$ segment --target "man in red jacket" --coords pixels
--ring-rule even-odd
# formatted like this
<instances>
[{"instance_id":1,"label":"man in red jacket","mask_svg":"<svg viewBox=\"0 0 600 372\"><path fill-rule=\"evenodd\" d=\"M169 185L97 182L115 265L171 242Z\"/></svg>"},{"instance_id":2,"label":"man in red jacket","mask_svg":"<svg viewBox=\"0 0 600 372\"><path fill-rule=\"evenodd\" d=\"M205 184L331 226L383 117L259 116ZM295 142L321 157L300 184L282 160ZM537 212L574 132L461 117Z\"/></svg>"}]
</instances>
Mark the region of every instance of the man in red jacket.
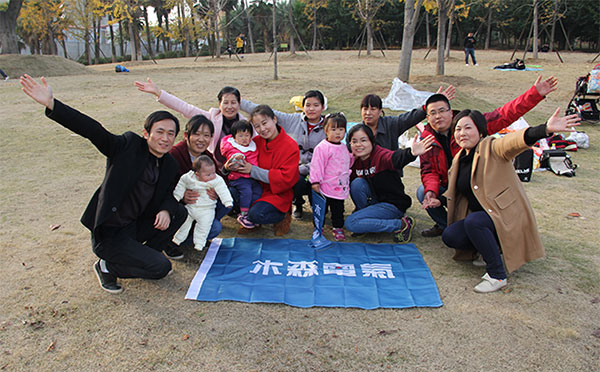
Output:
<instances>
[{"instance_id":1,"label":"man in red jacket","mask_svg":"<svg viewBox=\"0 0 600 372\"><path fill-rule=\"evenodd\" d=\"M457 112L452 111L448 100L443 94L434 94L425 102L426 114L428 123L421 137L434 136L435 140L430 151L420 156L422 186L417 189L417 198L435 223L433 227L422 231L423 237L431 237L440 236L447 225L446 199L441 195L446 191L448 184L448 172L455 154L459 152L460 148L449 132L451 127L453 117ZM491 112L484 113L487 123L488 134L493 134L508 126L534 107L550 93L556 89L557 80L552 76L543 81L539 75L533 86L520 96Z\"/></svg>"}]
</instances>

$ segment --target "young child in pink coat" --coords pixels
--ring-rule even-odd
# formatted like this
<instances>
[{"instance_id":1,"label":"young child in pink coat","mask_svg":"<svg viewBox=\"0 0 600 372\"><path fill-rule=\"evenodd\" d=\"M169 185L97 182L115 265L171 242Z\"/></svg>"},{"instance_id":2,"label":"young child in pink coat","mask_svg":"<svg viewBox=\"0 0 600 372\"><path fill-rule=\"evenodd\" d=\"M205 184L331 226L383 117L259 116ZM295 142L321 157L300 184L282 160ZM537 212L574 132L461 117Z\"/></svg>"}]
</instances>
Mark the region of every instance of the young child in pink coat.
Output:
<instances>
[{"instance_id":1,"label":"young child in pink coat","mask_svg":"<svg viewBox=\"0 0 600 372\"><path fill-rule=\"evenodd\" d=\"M253 165L258 165L258 156L256 144L252 139L253 129L252 125L246 120L239 120L232 124L231 129L231 134L222 138L220 145L220 153L224 156L226 160L233 158L233 162L238 162L243 163L244 160ZM262 189L259 183L248 174L232 171L228 176L230 186L234 187L239 192L240 200L240 214L237 221L244 227L248 229L256 227L247 217L248 211L250 207L262 194Z\"/></svg>"},{"instance_id":2,"label":"young child in pink coat","mask_svg":"<svg viewBox=\"0 0 600 372\"><path fill-rule=\"evenodd\" d=\"M344 202L349 194L349 185L350 169L353 162L353 158L345 144L340 142L345 138L347 121L343 113L334 113L326 116L324 120L324 126L326 135L326 139L322 141L315 147L312 158L309 179L312 185L313 190L322 194L326 197L327 205L331 212L334 239L337 241L345 240L345 234L343 229L344 223Z\"/></svg>"}]
</instances>

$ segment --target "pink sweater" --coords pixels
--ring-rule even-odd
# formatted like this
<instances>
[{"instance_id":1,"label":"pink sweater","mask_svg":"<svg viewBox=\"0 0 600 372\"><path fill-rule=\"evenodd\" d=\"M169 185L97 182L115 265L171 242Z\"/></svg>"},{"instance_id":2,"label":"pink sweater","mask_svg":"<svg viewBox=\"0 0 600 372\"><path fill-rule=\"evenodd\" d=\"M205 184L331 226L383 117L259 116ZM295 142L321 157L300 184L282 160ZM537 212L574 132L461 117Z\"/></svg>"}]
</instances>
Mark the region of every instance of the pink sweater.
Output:
<instances>
[{"instance_id":1,"label":"pink sweater","mask_svg":"<svg viewBox=\"0 0 600 372\"><path fill-rule=\"evenodd\" d=\"M200 114L210 119L214 126L214 133L210 144L208 148L210 152L214 154L219 142L221 135L223 123L223 116L219 108L211 108L207 112L176 97L161 89L161 93L158 102L182 114L185 118L189 119L194 116ZM247 120L240 112L239 115L239 120Z\"/></svg>"},{"instance_id":2,"label":"pink sweater","mask_svg":"<svg viewBox=\"0 0 600 372\"><path fill-rule=\"evenodd\" d=\"M221 140L221 145L220 149L223 156L228 160L235 154L243 154L246 161L253 165L258 165L258 155L257 148L255 142L251 139L249 146L243 146L236 143L232 136L233 135L228 135ZM242 177L246 178L250 178L250 175L248 174L232 171L227 178L230 180L234 180Z\"/></svg>"},{"instance_id":3,"label":"pink sweater","mask_svg":"<svg viewBox=\"0 0 600 372\"><path fill-rule=\"evenodd\" d=\"M347 198L349 194L349 185L350 169L353 163L353 157L349 152L345 144L335 144L323 139L315 148L312 156L309 180L312 183L319 183L323 195L335 199L343 200Z\"/></svg>"}]
</instances>

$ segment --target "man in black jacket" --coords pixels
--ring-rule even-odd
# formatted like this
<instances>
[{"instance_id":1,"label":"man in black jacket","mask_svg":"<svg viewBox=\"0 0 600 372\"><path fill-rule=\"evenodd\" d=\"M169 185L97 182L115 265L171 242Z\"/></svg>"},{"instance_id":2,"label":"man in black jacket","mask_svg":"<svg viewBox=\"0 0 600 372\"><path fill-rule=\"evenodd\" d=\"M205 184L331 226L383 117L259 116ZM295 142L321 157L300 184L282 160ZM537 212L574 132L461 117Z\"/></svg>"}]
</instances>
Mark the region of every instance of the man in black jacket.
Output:
<instances>
[{"instance_id":1,"label":"man in black jacket","mask_svg":"<svg viewBox=\"0 0 600 372\"><path fill-rule=\"evenodd\" d=\"M45 115L77 134L88 139L107 159L106 173L103 181L92 197L81 219L82 224L91 231L93 252L101 259L93 265L102 289L112 293L122 292L122 286L117 283L117 278L136 278L161 279L171 271L171 263L161 252L167 248L173 235L185 220L187 212L174 198L172 192L177 179L178 165L168 152L172 147L179 128L178 119L166 111L157 111L148 116L144 125L143 137L132 132L116 135L111 133L95 120L53 98L52 91L42 76L42 86L27 75L19 78L24 92L37 102L46 107Z\"/></svg>"}]
</instances>

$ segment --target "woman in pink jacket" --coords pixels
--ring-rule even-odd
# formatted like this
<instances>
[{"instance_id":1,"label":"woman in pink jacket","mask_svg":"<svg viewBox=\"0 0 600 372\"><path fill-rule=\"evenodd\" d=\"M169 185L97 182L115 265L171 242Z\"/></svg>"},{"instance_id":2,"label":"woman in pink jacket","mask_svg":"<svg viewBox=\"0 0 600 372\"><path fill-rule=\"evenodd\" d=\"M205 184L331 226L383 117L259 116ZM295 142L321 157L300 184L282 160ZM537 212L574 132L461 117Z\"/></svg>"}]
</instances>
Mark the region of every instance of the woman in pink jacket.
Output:
<instances>
[{"instance_id":1,"label":"woman in pink jacket","mask_svg":"<svg viewBox=\"0 0 600 372\"><path fill-rule=\"evenodd\" d=\"M220 151L219 144L223 137L230 134L230 130L233 123L239 120L247 120L244 116L239 113L241 97L239 90L233 87L228 86L221 89L217 96L219 103L219 108L211 108L207 111L203 110L180 99L162 90L148 77L146 82L135 81L134 84L140 91L152 94L156 96L159 103L180 113L188 119L199 114L203 115L212 121L215 131L208 149L215 157L221 166L226 160Z\"/></svg>"}]
</instances>

